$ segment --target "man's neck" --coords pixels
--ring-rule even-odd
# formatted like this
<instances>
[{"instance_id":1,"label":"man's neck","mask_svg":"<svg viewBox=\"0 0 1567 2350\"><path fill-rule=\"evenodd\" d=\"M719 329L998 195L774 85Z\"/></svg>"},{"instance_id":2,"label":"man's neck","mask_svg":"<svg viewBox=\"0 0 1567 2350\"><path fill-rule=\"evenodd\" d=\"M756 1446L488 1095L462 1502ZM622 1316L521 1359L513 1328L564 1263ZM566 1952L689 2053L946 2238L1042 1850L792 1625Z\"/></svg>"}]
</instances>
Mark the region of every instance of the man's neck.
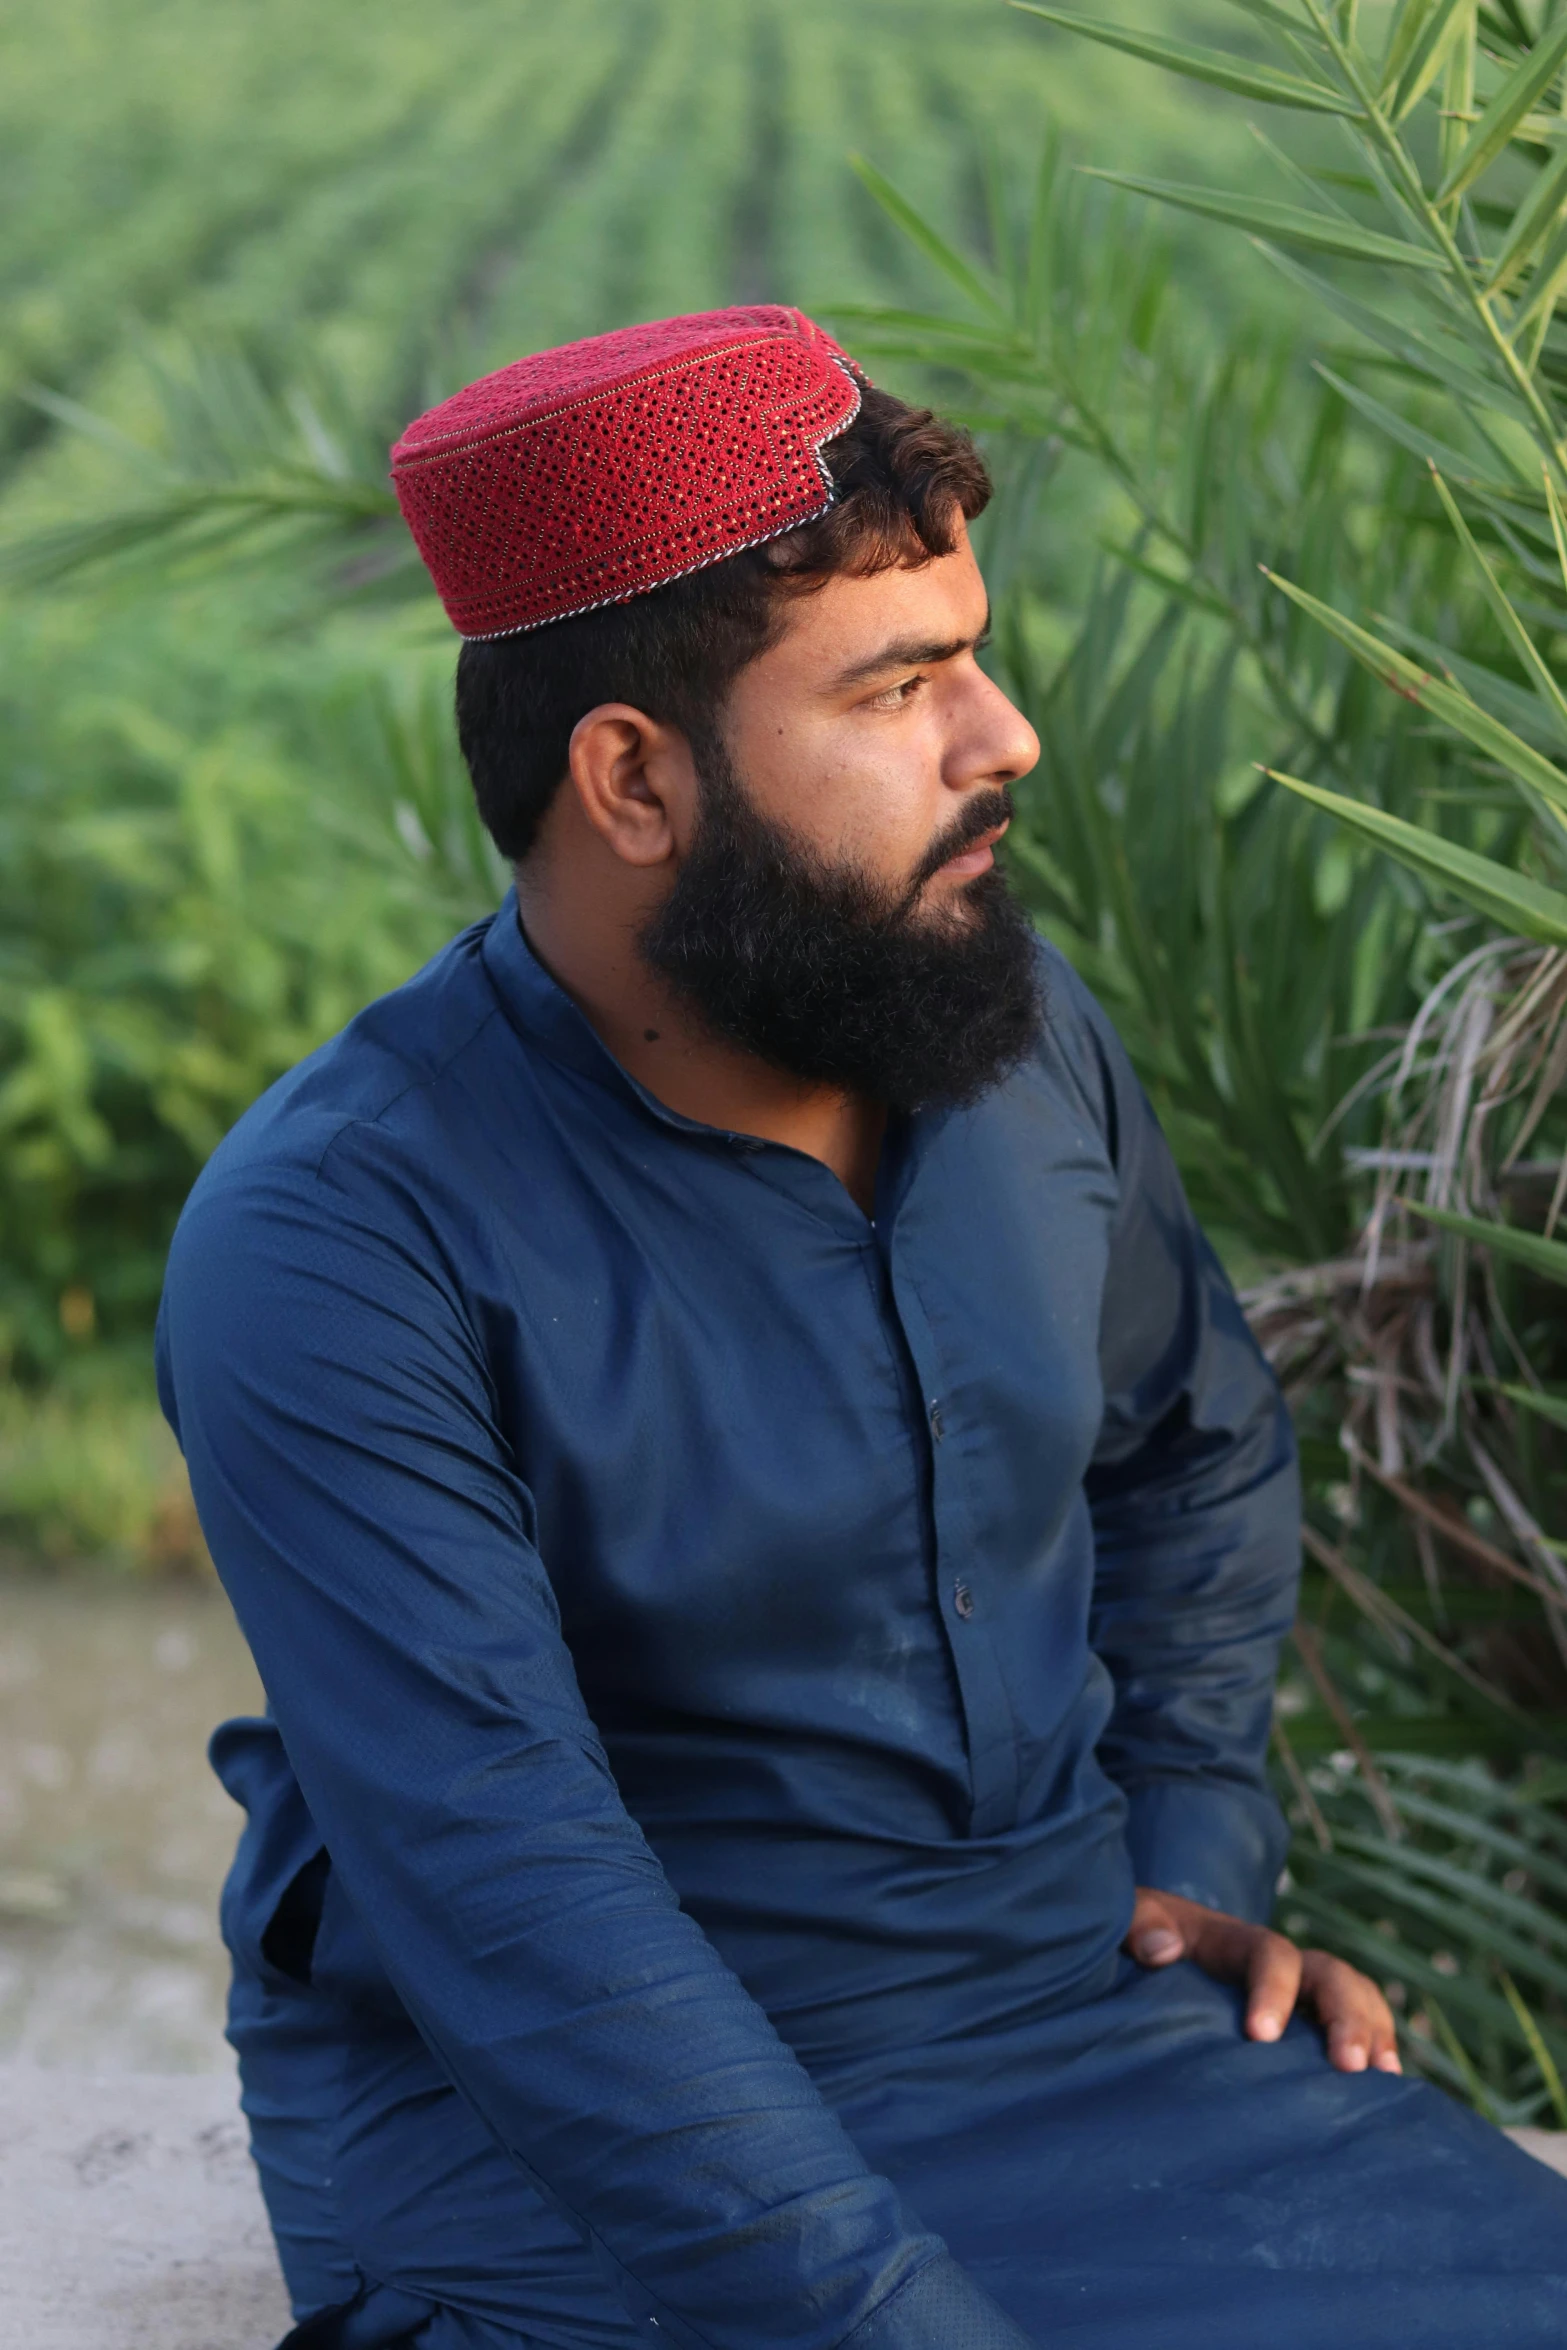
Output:
<instances>
[{"instance_id":1,"label":"man's neck","mask_svg":"<svg viewBox=\"0 0 1567 2350\"><path fill-rule=\"evenodd\" d=\"M808 1084L711 1033L671 986L643 958L635 946L636 924L607 924L585 908L575 909L519 871L519 913L530 948L627 1073L667 1108L700 1123L786 1145L817 1159L832 1171L866 1214L871 1215L886 1118L885 1106L855 1095Z\"/></svg>"}]
</instances>

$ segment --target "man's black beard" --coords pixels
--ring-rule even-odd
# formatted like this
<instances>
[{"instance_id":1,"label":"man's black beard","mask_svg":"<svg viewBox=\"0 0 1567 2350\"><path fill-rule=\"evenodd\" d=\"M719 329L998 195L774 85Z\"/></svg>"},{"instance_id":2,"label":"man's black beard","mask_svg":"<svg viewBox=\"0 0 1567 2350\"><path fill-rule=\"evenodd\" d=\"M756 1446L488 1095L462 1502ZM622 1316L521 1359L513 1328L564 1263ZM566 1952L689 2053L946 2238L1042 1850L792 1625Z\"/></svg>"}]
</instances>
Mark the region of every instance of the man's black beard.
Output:
<instances>
[{"instance_id":1,"label":"man's black beard","mask_svg":"<svg viewBox=\"0 0 1567 2350\"><path fill-rule=\"evenodd\" d=\"M919 905L926 885L943 864L1012 814L1011 795L1000 789L979 793L931 848L905 889L890 893L856 867L832 865L753 807L721 741L701 748L702 795L697 832L668 899L639 937L641 953L695 1007L710 1030L802 1080L843 1089L903 1110L936 1103L970 1104L1019 1065L1039 1035L1043 1006L1033 929L1000 872L991 870L964 887L958 907L932 915Z\"/></svg>"}]
</instances>

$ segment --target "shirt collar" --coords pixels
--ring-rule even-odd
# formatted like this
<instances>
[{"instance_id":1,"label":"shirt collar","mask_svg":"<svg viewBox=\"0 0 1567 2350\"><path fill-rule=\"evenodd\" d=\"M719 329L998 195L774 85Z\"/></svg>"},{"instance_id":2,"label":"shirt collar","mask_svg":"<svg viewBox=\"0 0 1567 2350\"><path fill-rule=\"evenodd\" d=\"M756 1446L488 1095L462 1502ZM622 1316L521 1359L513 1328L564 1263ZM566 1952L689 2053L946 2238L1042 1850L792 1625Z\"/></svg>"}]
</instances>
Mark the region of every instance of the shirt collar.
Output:
<instances>
[{"instance_id":1,"label":"shirt collar","mask_svg":"<svg viewBox=\"0 0 1567 2350\"><path fill-rule=\"evenodd\" d=\"M484 937L482 952L486 969L511 1025L526 1039L576 1071L602 1085L633 1093L657 1108L605 1046L589 1022L534 955L522 929L515 886L508 890Z\"/></svg>"},{"instance_id":2,"label":"shirt collar","mask_svg":"<svg viewBox=\"0 0 1567 2350\"><path fill-rule=\"evenodd\" d=\"M483 947L484 962L513 1027L556 1059L593 1081L632 1098L664 1125L680 1132L763 1149L776 1146L686 1117L668 1107L625 1070L581 1011L535 956L522 928L516 890L510 889L489 928Z\"/></svg>"},{"instance_id":3,"label":"shirt collar","mask_svg":"<svg viewBox=\"0 0 1567 2350\"><path fill-rule=\"evenodd\" d=\"M671 1109L629 1074L533 952L522 928L515 887L509 890L485 934L482 951L486 969L510 1023L521 1036L576 1073L636 1104L670 1131L742 1152L758 1173L833 1224L852 1226L859 1236L867 1230L866 1218L828 1168L792 1147L696 1121ZM927 1110L893 1120L878 1189L878 1222L884 1220L908 1186L917 1160L947 1113Z\"/></svg>"}]
</instances>

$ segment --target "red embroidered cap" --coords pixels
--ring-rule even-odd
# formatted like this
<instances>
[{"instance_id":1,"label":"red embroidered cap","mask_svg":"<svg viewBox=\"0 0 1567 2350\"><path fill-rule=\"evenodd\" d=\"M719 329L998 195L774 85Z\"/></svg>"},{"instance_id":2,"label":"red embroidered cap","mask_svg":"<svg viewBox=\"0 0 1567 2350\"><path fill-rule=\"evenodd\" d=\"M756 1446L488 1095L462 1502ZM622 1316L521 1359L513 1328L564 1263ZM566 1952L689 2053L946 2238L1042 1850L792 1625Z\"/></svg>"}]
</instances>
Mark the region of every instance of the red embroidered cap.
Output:
<instances>
[{"instance_id":1,"label":"red embroidered cap","mask_svg":"<svg viewBox=\"0 0 1567 2350\"><path fill-rule=\"evenodd\" d=\"M728 309L623 329L519 360L467 388L415 420L392 449L393 481L400 506L453 625L467 638L503 636L637 595L825 513L834 493L818 451L852 420L865 378L830 337L795 308L763 305Z\"/></svg>"}]
</instances>

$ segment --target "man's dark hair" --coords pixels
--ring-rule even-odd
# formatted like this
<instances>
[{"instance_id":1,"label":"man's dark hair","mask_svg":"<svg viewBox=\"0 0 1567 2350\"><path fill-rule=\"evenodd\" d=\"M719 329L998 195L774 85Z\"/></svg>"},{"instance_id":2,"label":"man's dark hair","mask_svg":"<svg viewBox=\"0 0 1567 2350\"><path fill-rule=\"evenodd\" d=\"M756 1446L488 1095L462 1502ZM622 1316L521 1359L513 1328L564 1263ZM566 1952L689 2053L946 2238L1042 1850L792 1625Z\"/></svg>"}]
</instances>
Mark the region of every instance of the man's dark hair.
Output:
<instances>
[{"instance_id":1,"label":"man's dark hair","mask_svg":"<svg viewBox=\"0 0 1567 2350\"><path fill-rule=\"evenodd\" d=\"M837 495L822 517L650 592L518 635L463 643L457 667L456 722L482 819L504 857L524 859L567 768L570 737L579 718L601 703L622 700L705 744L737 674L776 640L784 604L838 574L865 576L900 565L915 566L954 550L959 516L969 521L984 509L992 490L983 462L966 431L872 388L849 427L821 451Z\"/></svg>"}]
</instances>

